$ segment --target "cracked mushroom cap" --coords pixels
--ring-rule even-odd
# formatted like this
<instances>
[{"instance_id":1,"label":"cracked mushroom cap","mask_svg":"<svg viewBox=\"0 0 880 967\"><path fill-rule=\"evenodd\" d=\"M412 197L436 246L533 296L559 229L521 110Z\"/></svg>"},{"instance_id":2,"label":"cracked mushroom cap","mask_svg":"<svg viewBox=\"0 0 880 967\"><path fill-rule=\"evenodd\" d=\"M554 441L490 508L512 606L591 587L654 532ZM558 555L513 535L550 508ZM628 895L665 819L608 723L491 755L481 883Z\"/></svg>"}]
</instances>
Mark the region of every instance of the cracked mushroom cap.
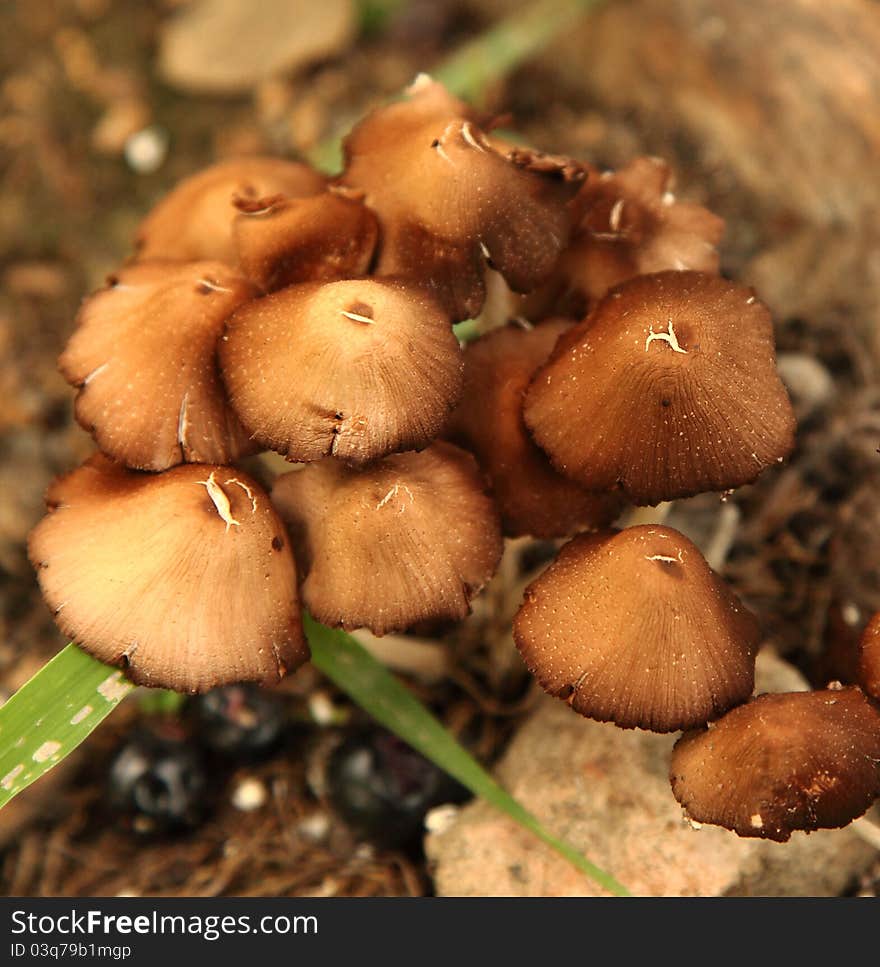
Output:
<instances>
[{"instance_id":1,"label":"cracked mushroom cap","mask_svg":"<svg viewBox=\"0 0 880 967\"><path fill-rule=\"evenodd\" d=\"M446 436L473 452L490 481L507 536L529 535L544 539L568 536L576 531L606 527L617 517L624 503L617 494L593 494L555 471L546 455L533 442L525 426L522 413L524 395L536 369L545 362L559 337L573 325L567 320L553 320L528 330L515 323L492 331L466 346L463 396L446 430Z\"/></svg>"},{"instance_id":2,"label":"cracked mushroom cap","mask_svg":"<svg viewBox=\"0 0 880 967\"><path fill-rule=\"evenodd\" d=\"M724 232L724 221L700 205L677 201L671 191L673 179L670 167L657 157L638 158L617 172L606 172L585 181L572 205L583 214L547 283L526 299L526 315L533 318L556 314L580 317L613 287L635 276L669 270L693 270L717 275L719 267L718 245Z\"/></svg>"},{"instance_id":3,"label":"cracked mushroom cap","mask_svg":"<svg viewBox=\"0 0 880 967\"><path fill-rule=\"evenodd\" d=\"M701 725L747 699L753 690L755 655L761 637L756 620L708 565L694 544L675 530L658 526L636 526L614 534L582 535L565 545L554 563L528 589L514 623L514 639L527 665L547 692L565 700L582 715L622 727L667 732Z\"/></svg>"},{"instance_id":4,"label":"cracked mushroom cap","mask_svg":"<svg viewBox=\"0 0 880 967\"><path fill-rule=\"evenodd\" d=\"M858 688L839 688L819 691L763 695L729 713L708 730L683 735L673 750L670 775L674 795L694 821L730 828L741 836L786 842L793 831L843 827L865 812L880 793L880 715Z\"/></svg>"},{"instance_id":5,"label":"cracked mushroom cap","mask_svg":"<svg viewBox=\"0 0 880 967\"><path fill-rule=\"evenodd\" d=\"M297 597L296 570L284 527L261 486L241 471L219 466L179 466L156 476L129 471L99 454L53 484L47 496L48 514L31 533L28 550L44 596L63 632L99 660L120 666L136 683L194 693L238 681L275 682L308 659Z\"/></svg>"},{"instance_id":6,"label":"cracked mushroom cap","mask_svg":"<svg viewBox=\"0 0 880 967\"><path fill-rule=\"evenodd\" d=\"M858 665L858 677L859 683L866 693L876 700L880 701L880 611L872 617L864 630L859 644Z\"/></svg>"},{"instance_id":7,"label":"cracked mushroom cap","mask_svg":"<svg viewBox=\"0 0 880 967\"><path fill-rule=\"evenodd\" d=\"M748 287L696 272L671 271L637 277L612 290L585 321L564 337L546 365L537 371L526 397L524 416L531 433L559 471L591 490L606 491L618 487L636 504L651 504L708 491L724 491L753 481L766 468L785 459L794 445L795 419L788 397L776 371L773 331L769 312Z\"/></svg>"},{"instance_id":8,"label":"cracked mushroom cap","mask_svg":"<svg viewBox=\"0 0 880 967\"><path fill-rule=\"evenodd\" d=\"M378 234L376 216L354 196L345 194L341 188L305 198L291 198L281 195L259 199L238 199L237 206L240 213L234 220L233 231L240 266L245 274L264 291L273 291L289 285L310 281L325 281L360 276L368 272Z\"/></svg>"},{"instance_id":9,"label":"cracked mushroom cap","mask_svg":"<svg viewBox=\"0 0 880 967\"><path fill-rule=\"evenodd\" d=\"M528 292L548 276L568 238L572 218L567 206L584 177L584 167L566 159L558 159L491 141L479 128L473 111L424 75L409 90L410 98L376 110L354 128L345 143L346 166L340 182L364 192L366 204L378 214L382 232L376 273L404 277L431 286L457 320L477 316L484 300L486 267L497 269L516 292Z\"/></svg>"},{"instance_id":10,"label":"cracked mushroom cap","mask_svg":"<svg viewBox=\"0 0 880 967\"><path fill-rule=\"evenodd\" d=\"M138 260L159 259L182 260L217 260L236 265L236 253L232 232L233 222L238 213L235 200L251 201L281 194L293 198L317 195L325 190L327 179L306 165L277 158L251 157L217 163L183 180L153 208L140 225L135 238Z\"/></svg>"},{"instance_id":11,"label":"cracked mushroom cap","mask_svg":"<svg viewBox=\"0 0 880 967\"><path fill-rule=\"evenodd\" d=\"M156 262L131 265L112 277L108 286L88 299L80 310L77 327L58 363L66 379L77 388L76 415L81 425L92 434L101 450L129 467L159 471L182 462L228 463L253 450L251 441L228 404L216 361L217 346L227 316L253 296L253 287L235 270L219 262L168 263Z\"/></svg>"},{"instance_id":12,"label":"cracked mushroom cap","mask_svg":"<svg viewBox=\"0 0 880 967\"><path fill-rule=\"evenodd\" d=\"M235 410L256 441L293 461L310 462L329 455L360 463L396 451L423 447L439 434L461 392L462 354L447 317L424 291L393 280L361 279L290 287L245 305L232 316L220 348L221 369Z\"/></svg>"},{"instance_id":13,"label":"cracked mushroom cap","mask_svg":"<svg viewBox=\"0 0 880 967\"><path fill-rule=\"evenodd\" d=\"M461 620L470 612L470 601L491 577L501 556L502 542L498 517L472 456L447 443L437 442L424 451L392 454L361 469L327 460L281 476L274 485L272 498L292 532L304 581L301 594L308 609L321 623L350 629L366 627L377 635L405 630L422 621Z\"/></svg>"}]
</instances>

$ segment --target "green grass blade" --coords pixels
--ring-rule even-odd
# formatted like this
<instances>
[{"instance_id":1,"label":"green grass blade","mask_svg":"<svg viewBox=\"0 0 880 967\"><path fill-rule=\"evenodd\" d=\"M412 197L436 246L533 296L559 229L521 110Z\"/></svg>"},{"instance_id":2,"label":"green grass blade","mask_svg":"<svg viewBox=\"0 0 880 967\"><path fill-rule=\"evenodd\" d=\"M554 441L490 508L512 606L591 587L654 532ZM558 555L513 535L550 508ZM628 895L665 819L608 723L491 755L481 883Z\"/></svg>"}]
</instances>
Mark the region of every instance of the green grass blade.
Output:
<instances>
[{"instance_id":1,"label":"green grass blade","mask_svg":"<svg viewBox=\"0 0 880 967\"><path fill-rule=\"evenodd\" d=\"M116 706L133 687L119 672L97 661L73 645L69 645L38 672L0 708L0 808L16 795L47 772L79 745Z\"/></svg>"},{"instance_id":2,"label":"green grass blade","mask_svg":"<svg viewBox=\"0 0 880 967\"><path fill-rule=\"evenodd\" d=\"M314 665L375 719L472 791L509 816L563 856L579 870L616 896L629 896L628 892L614 877L585 858L580 852L545 829L539 821L497 783L400 681L378 662L349 634L324 627L306 615L304 619Z\"/></svg>"},{"instance_id":3,"label":"green grass blade","mask_svg":"<svg viewBox=\"0 0 880 967\"><path fill-rule=\"evenodd\" d=\"M469 43L463 45L431 72L432 76L460 98L477 103L485 94L489 86L544 48L550 41L587 12L599 6L605 0L538 0L526 5L488 29Z\"/></svg>"}]
</instances>

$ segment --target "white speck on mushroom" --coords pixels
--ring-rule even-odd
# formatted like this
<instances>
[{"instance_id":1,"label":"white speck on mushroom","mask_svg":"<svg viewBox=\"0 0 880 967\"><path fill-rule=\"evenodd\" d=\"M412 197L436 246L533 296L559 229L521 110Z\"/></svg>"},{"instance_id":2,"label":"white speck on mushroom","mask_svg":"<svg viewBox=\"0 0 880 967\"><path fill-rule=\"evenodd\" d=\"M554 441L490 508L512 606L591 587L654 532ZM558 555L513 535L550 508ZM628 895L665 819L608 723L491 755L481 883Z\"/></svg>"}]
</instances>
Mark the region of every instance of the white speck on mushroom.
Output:
<instances>
[{"instance_id":1,"label":"white speck on mushroom","mask_svg":"<svg viewBox=\"0 0 880 967\"><path fill-rule=\"evenodd\" d=\"M762 829L764 825L763 819L760 813L754 813L750 818L750 824L753 828L758 829Z\"/></svg>"},{"instance_id":2,"label":"white speck on mushroom","mask_svg":"<svg viewBox=\"0 0 880 967\"><path fill-rule=\"evenodd\" d=\"M109 362L105 362L89 373L83 381L82 385L84 386L88 385L91 381L103 372L109 366Z\"/></svg>"},{"instance_id":3,"label":"white speck on mushroom","mask_svg":"<svg viewBox=\"0 0 880 967\"><path fill-rule=\"evenodd\" d=\"M237 478L230 478L225 481L227 485L232 484L236 484L243 489L251 501L252 507L252 513L256 515L257 509L257 497L249 486Z\"/></svg>"},{"instance_id":4,"label":"white speck on mushroom","mask_svg":"<svg viewBox=\"0 0 880 967\"><path fill-rule=\"evenodd\" d=\"M226 532L228 532L231 526L240 526L240 522L233 517L229 499L225 492L215 478L216 471L212 471L206 481L198 481L199 485L205 486L219 516L226 523Z\"/></svg>"},{"instance_id":5,"label":"white speck on mushroom","mask_svg":"<svg viewBox=\"0 0 880 967\"><path fill-rule=\"evenodd\" d=\"M341 310L341 314L345 317L354 321L366 324L373 324L375 320L367 316L356 313L346 310Z\"/></svg>"},{"instance_id":6,"label":"white speck on mushroom","mask_svg":"<svg viewBox=\"0 0 880 967\"><path fill-rule=\"evenodd\" d=\"M409 497L411 503L414 503L414 496L411 490L405 485L396 482L393 487L386 494L376 505L376 510L379 510L394 498L398 496L400 490L403 489ZM400 513L404 512L406 505L403 501L400 507Z\"/></svg>"},{"instance_id":7,"label":"white speck on mushroom","mask_svg":"<svg viewBox=\"0 0 880 967\"><path fill-rule=\"evenodd\" d=\"M61 743L53 740L45 741L33 754L32 757L35 762L41 763L48 760L59 751L61 747Z\"/></svg>"},{"instance_id":8,"label":"white speck on mushroom","mask_svg":"<svg viewBox=\"0 0 880 967\"><path fill-rule=\"evenodd\" d=\"M177 436L178 442L182 449L186 449L186 437L189 425L188 418L188 392L184 394L179 413Z\"/></svg>"},{"instance_id":9,"label":"white speck on mushroom","mask_svg":"<svg viewBox=\"0 0 880 967\"><path fill-rule=\"evenodd\" d=\"M485 153L485 148L477 140L474 136L471 124L469 121L465 121L462 125L461 130L462 136L467 144L479 151Z\"/></svg>"},{"instance_id":10,"label":"white speck on mushroom","mask_svg":"<svg viewBox=\"0 0 880 967\"><path fill-rule=\"evenodd\" d=\"M87 704L80 709L70 720L70 725L78 725L88 717L93 710L92 706Z\"/></svg>"},{"instance_id":11,"label":"white speck on mushroom","mask_svg":"<svg viewBox=\"0 0 880 967\"><path fill-rule=\"evenodd\" d=\"M233 290L222 286L210 279L203 277L197 280L197 284L213 291L229 293Z\"/></svg>"},{"instance_id":12,"label":"white speck on mushroom","mask_svg":"<svg viewBox=\"0 0 880 967\"><path fill-rule=\"evenodd\" d=\"M614 203L609 216L609 226L614 233L618 233L619 231L621 219L625 203L624 199L620 198Z\"/></svg>"},{"instance_id":13,"label":"white speck on mushroom","mask_svg":"<svg viewBox=\"0 0 880 967\"><path fill-rule=\"evenodd\" d=\"M651 343L656 340L667 342L674 352L683 354L687 354L687 350L683 349L679 344L671 318L668 322L668 328L666 332L655 333L652 326L645 342L645 351L647 352Z\"/></svg>"}]
</instances>

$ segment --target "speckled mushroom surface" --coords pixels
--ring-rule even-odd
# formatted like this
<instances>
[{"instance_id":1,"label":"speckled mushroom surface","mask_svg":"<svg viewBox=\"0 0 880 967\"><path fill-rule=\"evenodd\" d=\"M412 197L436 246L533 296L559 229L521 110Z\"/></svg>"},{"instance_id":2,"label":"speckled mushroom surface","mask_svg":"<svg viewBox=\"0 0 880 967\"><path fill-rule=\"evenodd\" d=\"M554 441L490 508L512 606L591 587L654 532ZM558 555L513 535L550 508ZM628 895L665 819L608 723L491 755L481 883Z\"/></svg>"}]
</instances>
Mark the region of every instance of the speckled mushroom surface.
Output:
<instances>
[{"instance_id":1,"label":"speckled mushroom surface","mask_svg":"<svg viewBox=\"0 0 880 967\"><path fill-rule=\"evenodd\" d=\"M67 380L77 387L76 416L81 425L92 433L101 450L129 467L159 471L183 462L229 463L254 450L251 440L229 406L217 366L216 349L227 317L255 294L252 286L238 271L218 262L144 262L121 269L104 289L87 299L79 314L76 329L58 362Z\"/></svg>"},{"instance_id":2,"label":"speckled mushroom surface","mask_svg":"<svg viewBox=\"0 0 880 967\"><path fill-rule=\"evenodd\" d=\"M54 482L46 497L50 511L31 534L28 550L46 600L63 632L96 658L123 668L127 676L139 684L195 692L238 681L274 682L309 658L299 611L296 570L285 528L260 485L240 470L210 465L183 465L157 475L128 471L98 454L76 470Z\"/></svg>"},{"instance_id":3,"label":"speckled mushroom surface","mask_svg":"<svg viewBox=\"0 0 880 967\"><path fill-rule=\"evenodd\" d=\"M233 235L239 264L244 274L265 292L308 281L325 281L362 276L369 269L378 236L378 225L375 215L352 193L335 189L305 198L292 198L282 195L253 199L239 199L236 204L239 213L233 221Z\"/></svg>"},{"instance_id":4,"label":"speckled mushroom surface","mask_svg":"<svg viewBox=\"0 0 880 967\"><path fill-rule=\"evenodd\" d=\"M355 127L345 142L345 167L340 183L364 191L366 204L378 213L382 234L377 269L379 275L404 276L430 286L457 321L478 315L485 295L484 277L488 265L497 269L515 291L529 291L549 274L570 233L571 215L566 203L574 196L584 175L584 166L567 159L552 159L534 152L521 151L486 136L474 111L424 76L409 89L409 98L374 111Z\"/></svg>"},{"instance_id":5,"label":"speckled mushroom surface","mask_svg":"<svg viewBox=\"0 0 880 967\"><path fill-rule=\"evenodd\" d=\"M843 827L865 812L880 792L880 714L857 687L809 692L764 695L731 712L706 731L686 734L675 745L671 766L672 791L693 820L733 829L741 836L787 841L793 831Z\"/></svg>"},{"instance_id":6,"label":"speckled mushroom surface","mask_svg":"<svg viewBox=\"0 0 880 967\"><path fill-rule=\"evenodd\" d=\"M366 627L378 634L405 630L420 621L461 620L470 612L470 599L483 587L495 571L501 555L502 541L498 516L473 457L448 443L438 442L423 451L394 454L360 469L329 459L277 478L271 497L290 528L304 578L301 594L310 612L323 623L348 629Z\"/></svg>"},{"instance_id":7,"label":"speckled mushroom surface","mask_svg":"<svg viewBox=\"0 0 880 967\"><path fill-rule=\"evenodd\" d=\"M392 452L426 446L440 431L460 396L463 366L460 348L445 314L427 292L392 280L360 279L321 284L311 283L287 288L242 306L231 318L220 346L221 369L235 410L256 441L296 462L313 461L329 455L362 463Z\"/></svg>"},{"instance_id":8,"label":"speckled mushroom surface","mask_svg":"<svg viewBox=\"0 0 880 967\"><path fill-rule=\"evenodd\" d=\"M859 644L858 665L858 675L859 683L866 693L876 700L880 701L880 611L873 616L864 630Z\"/></svg>"},{"instance_id":9,"label":"speckled mushroom surface","mask_svg":"<svg viewBox=\"0 0 880 967\"><path fill-rule=\"evenodd\" d=\"M624 727L667 732L702 724L748 698L753 689L755 653L761 637L756 620L708 565L694 544L675 530L659 526L637 526L612 534L582 535L567 543L551 566L526 589L524 601L514 621L514 639L527 665L547 692L564 700L582 715Z\"/></svg>"},{"instance_id":10,"label":"speckled mushroom surface","mask_svg":"<svg viewBox=\"0 0 880 967\"><path fill-rule=\"evenodd\" d=\"M156 205L139 226L135 239L138 259L217 260L236 265L236 252L232 232L233 222L238 213L236 200L252 200L282 194L291 197L304 197L325 191L327 179L305 164L271 157L248 157L219 162L183 180Z\"/></svg>"},{"instance_id":11,"label":"speckled mushroom surface","mask_svg":"<svg viewBox=\"0 0 880 967\"><path fill-rule=\"evenodd\" d=\"M724 221L702 206L678 200L672 192L672 171L663 160L652 157L636 158L622 169L591 175L581 188L571 207L581 215L572 236L547 282L525 300L525 313L533 318L556 314L580 317L613 287L638 275L670 270L692 270L717 274L719 266L718 244L723 234Z\"/></svg>"},{"instance_id":12,"label":"speckled mushroom surface","mask_svg":"<svg viewBox=\"0 0 880 967\"><path fill-rule=\"evenodd\" d=\"M531 329L512 323L492 331L466 346L464 385L461 401L445 431L448 437L473 452L492 483L493 493L502 515L506 535L513 536L529 535L546 539L568 536L577 531L606 527L616 518L624 503L618 494L593 494L557 472L527 432L522 413L524 396L535 370L546 361L558 338L573 326L569 320L551 320Z\"/></svg>"},{"instance_id":13,"label":"speckled mushroom surface","mask_svg":"<svg viewBox=\"0 0 880 967\"><path fill-rule=\"evenodd\" d=\"M584 322L563 337L547 364L537 371L526 397L524 415L531 433L559 471L593 490L619 489L636 504L653 504L706 491L724 491L753 481L764 469L785 459L794 445L795 421L790 401L775 369L775 348L770 314L750 288L702 273L670 271L637 277L613 289Z\"/></svg>"}]
</instances>

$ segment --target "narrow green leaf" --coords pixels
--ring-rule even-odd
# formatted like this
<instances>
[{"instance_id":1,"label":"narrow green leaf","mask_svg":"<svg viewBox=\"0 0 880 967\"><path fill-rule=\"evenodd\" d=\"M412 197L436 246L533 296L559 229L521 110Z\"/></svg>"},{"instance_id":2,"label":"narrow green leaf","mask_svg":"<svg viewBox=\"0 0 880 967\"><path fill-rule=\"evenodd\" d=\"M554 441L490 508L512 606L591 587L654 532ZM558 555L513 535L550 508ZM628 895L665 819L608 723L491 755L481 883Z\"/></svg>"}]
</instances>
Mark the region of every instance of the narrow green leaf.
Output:
<instances>
[{"instance_id":1,"label":"narrow green leaf","mask_svg":"<svg viewBox=\"0 0 880 967\"><path fill-rule=\"evenodd\" d=\"M629 896L628 892L614 877L591 862L572 846L547 831L539 821L497 783L400 681L370 655L353 637L341 631L329 629L305 615L304 619L314 665L375 719L472 791L509 816L564 857L577 868L615 896Z\"/></svg>"},{"instance_id":2,"label":"narrow green leaf","mask_svg":"<svg viewBox=\"0 0 880 967\"><path fill-rule=\"evenodd\" d=\"M133 687L119 672L99 662L71 643L39 671L0 708L0 807L49 770L77 747L116 706Z\"/></svg>"},{"instance_id":3,"label":"narrow green leaf","mask_svg":"<svg viewBox=\"0 0 880 967\"><path fill-rule=\"evenodd\" d=\"M605 0L538 0L522 7L458 49L430 73L460 98L477 103L485 94L489 86L545 47L550 41L587 12L601 5Z\"/></svg>"}]
</instances>

